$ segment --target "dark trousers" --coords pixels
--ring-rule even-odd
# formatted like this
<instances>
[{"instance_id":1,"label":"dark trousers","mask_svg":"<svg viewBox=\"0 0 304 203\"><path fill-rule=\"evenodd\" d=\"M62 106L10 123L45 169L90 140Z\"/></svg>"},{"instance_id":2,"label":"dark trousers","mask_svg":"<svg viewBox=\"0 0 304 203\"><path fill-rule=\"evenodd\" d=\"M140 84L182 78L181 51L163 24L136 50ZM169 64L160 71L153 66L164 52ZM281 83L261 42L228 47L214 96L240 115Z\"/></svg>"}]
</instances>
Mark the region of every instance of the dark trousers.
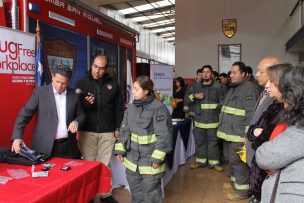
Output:
<instances>
[{"instance_id":1,"label":"dark trousers","mask_svg":"<svg viewBox=\"0 0 304 203\"><path fill-rule=\"evenodd\" d=\"M237 153L241 148L242 146L243 148L244 143L234 142L227 142L228 156L230 169L231 175L231 181L236 193L242 196L248 195L249 193L249 168L247 164L241 161L240 157Z\"/></svg>"},{"instance_id":2,"label":"dark trousers","mask_svg":"<svg viewBox=\"0 0 304 203\"><path fill-rule=\"evenodd\" d=\"M68 158L71 159L80 159L81 155L80 152L74 151L72 149L68 140L61 142L56 142L56 140L55 140L53 145L52 152L52 157Z\"/></svg>"},{"instance_id":3,"label":"dark trousers","mask_svg":"<svg viewBox=\"0 0 304 203\"><path fill-rule=\"evenodd\" d=\"M162 202L161 181L161 177L162 177L164 173L153 175L145 175L139 174L138 169L135 173L127 169L126 168L126 172L127 180L129 184L132 197L132 203L160 203Z\"/></svg>"},{"instance_id":4,"label":"dark trousers","mask_svg":"<svg viewBox=\"0 0 304 203\"><path fill-rule=\"evenodd\" d=\"M210 165L219 164L219 155L220 157L219 148L219 139L216 135L217 128L211 129L206 129L194 127L193 130L193 134L194 134L196 150L195 153L196 158L207 159Z\"/></svg>"}]
</instances>

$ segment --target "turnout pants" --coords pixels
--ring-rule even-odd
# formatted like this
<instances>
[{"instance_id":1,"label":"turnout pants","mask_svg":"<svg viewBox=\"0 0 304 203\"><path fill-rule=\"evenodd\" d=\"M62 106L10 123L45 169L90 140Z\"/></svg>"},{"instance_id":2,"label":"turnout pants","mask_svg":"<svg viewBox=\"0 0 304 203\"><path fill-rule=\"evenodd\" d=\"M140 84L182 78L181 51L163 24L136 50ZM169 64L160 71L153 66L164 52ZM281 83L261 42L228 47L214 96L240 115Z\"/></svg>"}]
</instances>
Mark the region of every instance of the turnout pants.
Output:
<instances>
[{"instance_id":1,"label":"turnout pants","mask_svg":"<svg viewBox=\"0 0 304 203\"><path fill-rule=\"evenodd\" d=\"M204 164L207 163L207 159L208 159L208 163L211 165L219 164L219 155L220 157L219 148L219 139L216 135L217 129L218 128L206 129L195 127L194 126L193 131L193 132L195 140L195 147L196 149L195 154L196 158L196 162Z\"/></svg>"},{"instance_id":2,"label":"turnout pants","mask_svg":"<svg viewBox=\"0 0 304 203\"><path fill-rule=\"evenodd\" d=\"M132 197L132 203L161 203L162 201L161 181L161 177L165 174L163 173L162 173L154 175L147 175L139 174L138 168L135 173L127 169L126 170L126 174L127 180L129 184Z\"/></svg>"},{"instance_id":3,"label":"turnout pants","mask_svg":"<svg viewBox=\"0 0 304 203\"><path fill-rule=\"evenodd\" d=\"M245 196L249 194L249 168L247 164L241 161L240 157L237 153L244 144L245 143L233 142L227 142L227 147L229 163L231 176L231 183L234 188L236 193L242 196Z\"/></svg>"}]
</instances>

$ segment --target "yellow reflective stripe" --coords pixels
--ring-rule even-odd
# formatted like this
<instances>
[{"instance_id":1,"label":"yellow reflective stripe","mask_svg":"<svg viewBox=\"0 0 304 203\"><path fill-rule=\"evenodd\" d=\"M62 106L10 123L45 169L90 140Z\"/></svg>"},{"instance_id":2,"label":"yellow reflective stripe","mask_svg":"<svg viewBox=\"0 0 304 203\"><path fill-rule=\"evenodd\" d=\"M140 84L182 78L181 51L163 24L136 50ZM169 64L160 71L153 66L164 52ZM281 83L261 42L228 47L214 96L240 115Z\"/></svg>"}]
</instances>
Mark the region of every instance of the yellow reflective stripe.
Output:
<instances>
[{"instance_id":1,"label":"yellow reflective stripe","mask_svg":"<svg viewBox=\"0 0 304 203\"><path fill-rule=\"evenodd\" d=\"M126 152L126 151L122 143L116 143L115 145L115 149L113 150L119 151Z\"/></svg>"},{"instance_id":2,"label":"yellow reflective stripe","mask_svg":"<svg viewBox=\"0 0 304 203\"><path fill-rule=\"evenodd\" d=\"M157 139L155 134L149 135L144 135L140 136L136 134L132 133L131 136L131 141L135 142L139 144L149 144L157 142Z\"/></svg>"},{"instance_id":3,"label":"yellow reflective stripe","mask_svg":"<svg viewBox=\"0 0 304 203\"><path fill-rule=\"evenodd\" d=\"M214 165L219 164L219 160L208 160L208 162L210 165Z\"/></svg>"},{"instance_id":4,"label":"yellow reflective stripe","mask_svg":"<svg viewBox=\"0 0 304 203\"><path fill-rule=\"evenodd\" d=\"M231 176L231 181L234 182L235 182L235 177L233 176Z\"/></svg>"},{"instance_id":5,"label":"yellow reflective stripe","mask_svg":"<svg viewBox=\"0 0 304 203\"><path fill-rule=\"evenodd\" d=\"M201 104L201 109L216 109L217 108L219 104L217 103L215 104Z\"/></svg>"},{"instance_id":6,"label":"yellow reflective stripe","mask_svg":"<svg viewBox=\"0 0 304 203\"><path fill-rule=\"evenodd\" d=\"M248 132L249 126L246 126L245 130L245 134Z\"/></svg>"},{"instance_id":7,"label":"yellow reflective stripe","mask_svg":"<svg viewBox=\"0 0 304 203\"><path fill-rule=\"evenodd\" d=\"M133 163L126 158L124 158L124 162L123 163L126 167L127 168L130 170L134 172L136 172L137 166L137 165Z\"/></svg>"},{"instance_id":8,"label":"yellow reflective stripe","mask_svg":"<svg viewBox=\"0 0 304 203\"><path fill-rule=\"evenodd\" d=\"M166 168L166 166L167 165L164 164L160 165L160 167L154 169L152 166L140 166L138 167L139 171L140 174L151 175L155 175L160 173L165 172Z\"/></svg>"},{"instance_id":9,"label":"yellow reflective stripe","mask_svg":"<svg viewBox=\"0 0 304 203\"><path fill-rule=\"evenodd\" d=\"M234 108L227 106L222 106L222 107L221 111L225 113L234 115L239 116L245 116L246 114L245 115L245 111L244 109Z\"/></svg>"},{"instance_id":10,"label":"yellow reflective stripe","mask_svg":"<svg viewBox=\"0 0 304 203\"><path fill-rule=\"evenodd\" d=\"M217 137L224 139L227 141L234 142L243 142L246 140L243 138L239 135L230 135L220 131L217 131Z\"/></svg>"},{"instance_id":11,"label":"yellow reflective stripe","mask_svg":"<svg viewBox=\"0 0 304 203\"><path fill-rule=\"evenodd\" d=\"M194 101L194 96L195 95L191 94L190 93L189 98L191 101Z\"/></svg>"},{"instance_id":12,"label":"yellow reflective stripe","mask_svg":"<svg viewBox=\"0 0 304 203\"><path fill-rule=\"evenodd\" d=\"M184 105L186 106L183 107L183 111L189 111L189 106Z\"/></svg>"},{"instance_id":13,"label":"yellow reflective stripe","mask_svg":"<svg viewBox=\"0 0 304 203\"><path fill-rule=\"evenodd\" d=\"M198 122L196 121L194 121L194 123L195 127L207 129L217 128L219 124L220 123L211 123L207 124Z\"/></svg>"},{"instance_id":14,"label":"yellow reflective stripe","mask_svg":"<svg viewBox=\"0 0 304 203\"><path fill-rule=\"evenodd\" d=\"M154 150L152 156L152 158L158 159L162 161L165 159L166 153L159 150Z\"/></svg>"},{"instance_id":15,"label":"yellow reflective stripe","mask_svg":"<svg viewBox=\"0 0 304 203\"><path fill-rule=\"evenodd\" d=\"M207 158L196 158L196 162L198 163L202 163L203 164L207 163Z\"/></svg>"},{"instance_id":16,"label":"yellow reflective stripe","mask_svg":"<svg viewBox=\"0 0 304 203\"><path fill-rule=\"evenodd\" d=\"M249 190L249 184L246 184L242 185L238 184L235 182L234 181L234 185L237 190Z\"/></svg>"}]
</instances>

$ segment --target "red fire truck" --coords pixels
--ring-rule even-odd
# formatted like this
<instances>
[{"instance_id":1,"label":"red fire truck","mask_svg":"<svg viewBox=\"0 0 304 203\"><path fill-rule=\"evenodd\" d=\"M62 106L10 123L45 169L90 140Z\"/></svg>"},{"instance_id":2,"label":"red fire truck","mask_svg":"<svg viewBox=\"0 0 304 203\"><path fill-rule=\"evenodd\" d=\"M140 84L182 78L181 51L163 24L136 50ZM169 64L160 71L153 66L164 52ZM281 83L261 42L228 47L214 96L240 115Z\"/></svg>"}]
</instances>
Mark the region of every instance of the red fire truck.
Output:
<instances>
[{"instance_id":1,"label":"red fire truck","mask_svg":"<svg viewBox=\"0 0 304 203\"><path fill-rule=\"evenodd\" d=\"M122 89L126 90L127 65L129 63L135 76L136 52L136 40L138 32L115 20L99 12L84 5L76 5L63 0L0 0L0 25L31 33L36 34L37 24L40 28L40 40L42 48L42 62L44 70L43 81L48 84L51 81L50 68L59 63L65 64L72 68L73 72L73 77L71 83L71 87L75 86L77 79L83 75L89 68L93 57L98 54L106 54L109 58L109 68L120 84ZM1 136L10 137L16 115L29 96L29 94L15 101L14 105L9 104L0 106L0 114L7 112L10 105L9 119L4 122L1 118L0 132ZM1 145L10 146L10 138L4 140ZM124 91L124 95L128 94Z\"/></svg>"}]
</instances>

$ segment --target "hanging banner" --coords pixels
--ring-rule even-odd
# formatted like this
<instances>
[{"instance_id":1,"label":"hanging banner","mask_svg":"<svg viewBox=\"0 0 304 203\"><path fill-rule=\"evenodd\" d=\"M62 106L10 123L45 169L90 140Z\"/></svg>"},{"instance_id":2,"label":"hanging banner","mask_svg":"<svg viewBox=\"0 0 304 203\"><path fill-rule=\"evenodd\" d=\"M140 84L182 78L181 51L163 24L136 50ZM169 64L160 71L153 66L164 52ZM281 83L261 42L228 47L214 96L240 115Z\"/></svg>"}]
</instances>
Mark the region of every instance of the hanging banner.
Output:
<instances>
[{"instance_id":1,"label":"hanging banner","mask_svg":"<svg viewBox=\"0 0 304 203\"><path fill-rule=\"evenodd\" d=\"M11 144L10 140L14 123L17 115L22 106L25 104L36 85L35 70L35 35L14 30L4 27L0 27L0 94L2 98L0 102L0 146L5 146L9 147ZM31 125L26 129L32 129Z\"/></svg>"},{"instance_id":2,"label":"hanging banner","mask_svg":"<svg viewBox=\"0 0 304 203\"><path fill-rule=\"evenodd\" d=\"M172 110L171 105L172 105L173 87L173 72L174 68L173 66L165 65L157 65L151 64L150 67L150 77L154 84L154 89L160 97L160 100L167 105L167 106L171 113Z\"/></svg>"}]
</instances>

